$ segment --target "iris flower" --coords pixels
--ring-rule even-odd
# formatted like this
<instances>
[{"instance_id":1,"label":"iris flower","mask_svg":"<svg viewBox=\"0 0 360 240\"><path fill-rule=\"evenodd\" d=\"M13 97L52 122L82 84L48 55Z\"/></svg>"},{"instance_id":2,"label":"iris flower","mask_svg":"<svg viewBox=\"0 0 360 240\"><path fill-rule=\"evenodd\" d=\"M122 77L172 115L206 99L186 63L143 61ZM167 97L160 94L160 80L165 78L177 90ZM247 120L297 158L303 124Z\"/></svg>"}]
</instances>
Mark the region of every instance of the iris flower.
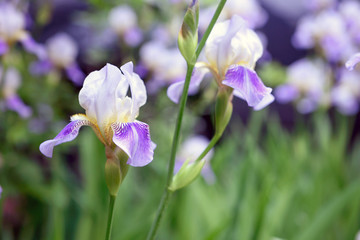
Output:
<instances>
[{"instance_id":1,"label":"iris flower","mask_svg":"<svg viewBox=\"0 0 360 240\"><path fill-rule=\"evenodd\" d=\"M76 114L71 117L71 121L54 139L43 142L40 146L40 150L46 157L52 157L54 146L75 139L78 134L80 128L84 125L91 126L97 136L107 149L116 150L114 149L119 148L129 156L127 163L132 166L142 166L146 165L152 161L155 144L151 142L149 127L146 123L135 120L139 113L139 108L146 103L147 98L145 86L143 82L137 74L133 72L133 66L132 62L128 62L119 69L115 66L108 64L99 71L95 71L91 73L85 78L83 86L79 94L79 103L85 110L87 114ZM126 96L130 87L131 97Z\"/></svg>"},{"instance_id":2,"label":"iris flower","mask_svg":"<svg viewBox=\"0 0 360 240\"><path fill-rule=\"evenodd\" d=\"M12 3L4 2L0 2L0 56L8 52L10 46L17 42L21 42L21 43L27 51L31 53L36 54L38 58L42 59L45 55L45 51L44 47L34 41L34 40L30 35L25 29L25 15L17 9L15 7Z\"/></svg>"},{"instance_id":3,"label":"iris flower","mask_svg":"<svg viewBox=\"0 0 360 240\"><path fill-rule=\"evenodd\" d=\"M271 103L275 99L271 93L272 89L265 86L254 70L256 62L261 56L263 52L263 48L260 39L253 30L247 27L246 23L241 17L234 15L231 19L223 22L217 23L214 27L209 37L205 46L205 56L207 61L199 62L195 65L196 68L192 77L189 88L190 93L196 92L204 76L207 72L211 72L220 88L230 87L234 90L232 94L246 101L255 110L259 110ZM168 90L168 95L171 100L178 103L184 85L184 81L180 81L171 85Z\"/></svg>"}]
</instances>

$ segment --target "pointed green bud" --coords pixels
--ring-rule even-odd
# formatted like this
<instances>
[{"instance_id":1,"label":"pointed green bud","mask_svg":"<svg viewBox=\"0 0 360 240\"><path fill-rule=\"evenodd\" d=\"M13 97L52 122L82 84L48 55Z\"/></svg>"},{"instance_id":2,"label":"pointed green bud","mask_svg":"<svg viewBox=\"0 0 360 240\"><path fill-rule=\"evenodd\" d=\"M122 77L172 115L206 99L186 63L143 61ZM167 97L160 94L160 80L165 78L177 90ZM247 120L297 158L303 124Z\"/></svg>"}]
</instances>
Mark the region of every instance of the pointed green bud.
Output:
<instances>
[{"instance_id":1,"label":"pointed green bud","mask_svg":"<svg viewBox=\"0 0 360 240\"><path fill-rule=\"evenodd\" d=\"M109 190L110 195L115 196L116 196L120 186L124 179L126 175L128 170L128 166L126 163L128 159L128 157L122 150L117 148L118 149L113 150L109 148L106 148L106 154L107 160L105 166L105 178L107 186Z\"/></svg>"},{"instance_id":2,"label":"pointed green bud","mask_svg":"<svg viewBox=\"0 0 360 240\"><path fill-rule=\"evenodd\" d=\"M193 0L189 6L185 14L181 29L179 33L178 40L178 44L180 52L188 63L194 63L195 59L195 52L197 47L198 41L198 31L199 11L199 7L198 0Z\"/></svg>"},{"instance_id":3,"label":"pointed green bud","mask_svg":"<svg viewBox=\"0 0 360 240\"><path fill-rule=\"evenodd\" d=\"M230 120L232 113L233 108L232 101L232 89L228 88L220 88L217 95L215 107L215 135L220 136L222 136L223 133Z\"/></svg>"},{"instance_id":4,"label":"pointed green bud","mask_svg":"<svg viewBox=\"0 0 360 240\"><path fill-rule=\"evenodd\" d=\"M175 191L188 185L195 180L197 176L199 176L200 173L205 163L205 160L203 160L195 162L190 163L189 160L186 160L180 169L173 177L171 185L169 186L169 190L174 191Z\"/></svg>"}]
</instances>

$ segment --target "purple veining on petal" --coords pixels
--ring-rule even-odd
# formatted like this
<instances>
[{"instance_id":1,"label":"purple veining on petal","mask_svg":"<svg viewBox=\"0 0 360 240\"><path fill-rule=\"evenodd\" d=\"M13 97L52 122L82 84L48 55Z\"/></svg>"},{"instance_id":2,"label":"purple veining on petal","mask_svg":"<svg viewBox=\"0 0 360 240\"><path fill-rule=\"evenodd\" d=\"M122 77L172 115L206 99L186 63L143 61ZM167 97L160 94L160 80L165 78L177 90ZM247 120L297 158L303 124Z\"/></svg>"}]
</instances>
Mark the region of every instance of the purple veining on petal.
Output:
<instances>
[{"instance_id":1,"label":"purple veining on petal","mask_svg":"<svg viewBox=\"0 0 360 240\"><path fill-rule=\"evenodd\" d=\"M16 95L12 95L12 96L7 98L6 100L6 104L7 108L14 111L18 113L20 117L25 118L26 118L30 117L32 113L32 109L28 106L24 104L20 97Z\"/></svg>"},{"instance_id":2,"label":"purple veining on petal","mask_svg":"<svg viewBox=\"0 0 360 240\"><path fill-rule=\"evenodd\" d=\"M360 63L360 52L355 54L346 62L346 64L345 65L348 70L352 71L357 64Z\"/></svg>"},{"instance_id":3,"label":"purple veining on petal","mask_svg":"<svg viewBox=\"0 0 360 240\"><path fill-rule=\"evenodd\" d=\"M226 73L225 78L222 83L230 87L234 88L234 95L243 99L247 102L250 107L254 107L255 110L259 110L269 104L274 100L270 95L272 90L271 88L266 87L256 73L256 72L248 68L238 65L232 65ZM266 96L266 98L266 105L262 101ZM256 105L261 104L258 106Z\"/></svg>"},{"instance_id":4,"label":"purple veining on petal","mask_svg":"<svg viewBox=\"0 0 360 240\"><path fill-rule=\"evenodd\" d=\"M61 131L54 139L45 141L40 145L40 149L41 153L50 158L52 157L53 153L53 149L55 146L65 142L68 142L74 140L77 136L79 132L79 129L84 125L89 125L89 122L85 120L76 120L71 122L62 129Z\"/></svg>"},{"instance_id":5,"label":"purple veining on petal","mask_svg":"<svg viewBox=\"0 0 360 240\"><path fill-rule=\"evenodd\" d=\"M150 135L149 126L145 123L138 121L127 123L115 123L111 125L114 133L113 136L113 142L126 153L129 157L127 164L135 167L139 167L144 166L150 163L153 159L154 149L156 145L151 142Z\"/></svg>"},{"instance_id":6,"label":"purple veining on petal","mask_svg":"<svg viewBox=\"0 0 360 240\"><path fill-rule=\"evenodd\" d=\"M192 95L196 94L201 83L205 75L208 71L206 68L194 68L190 82L188 93L188 95ZM173 103L178 103L180 99L181 95L183 91L185 81L183 80L174 83L170 85L167 91L167 94L171 101L175 102Z\"/></svg>"},{"instance_id":7,"label":"purple veining on petal","mask_svg":"<svg viewBox=\"0 0 360 240\"><path fill-rule=\"evenodd\" d=\"M52 70L53 66L53 64L48 60L41 60L36 62L35 62L30 65L30 72L34 75L44 75L48 73Z\"/></svg>"},{"instance_id":8,"label":"purple veining on petal","mask_svg":"<svg viewBox=\"0 0 360 240\"><path fill-rule=\"evenodd\" d=\"M0 56L6 53L9 49L9 48L6 42L0 39Z\"/></svg>"},{"instance_id":9,"label":"purple veining on petal","mask_svg":"<svg viewBox=\"0 0 360 240\"><path fill-rule=\"evenodd\" d=\"M44 46L36 42L32 37L28 36L27 37L21 40L21 42L23 45L26 51L27 51L34 54L41 60L45 59L47 56L46 50Z\"/></svg>"},{"instance_id":10,"label":"purple veining on petal","mask_svg":"<svg viewBox=\"0 0 360 240\"><path fill-rule=\"evenodd\" d=\"M65 69L67 75L72 82L78 86L80 86L82 85L85 78L85 75L76 63L73 64L69 66Z\"/></svg>"}]
</instances>

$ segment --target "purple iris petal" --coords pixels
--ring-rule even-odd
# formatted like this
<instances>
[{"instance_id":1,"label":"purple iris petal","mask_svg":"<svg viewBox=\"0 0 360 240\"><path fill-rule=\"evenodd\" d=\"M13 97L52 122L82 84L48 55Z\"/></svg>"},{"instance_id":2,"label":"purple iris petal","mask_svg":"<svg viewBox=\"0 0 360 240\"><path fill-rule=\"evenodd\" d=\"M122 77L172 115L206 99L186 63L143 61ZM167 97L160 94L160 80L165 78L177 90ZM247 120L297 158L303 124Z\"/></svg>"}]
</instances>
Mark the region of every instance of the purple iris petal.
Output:
<instances>
[{"instance_id":1,"label":"purple iris petal","mask_svg":"<svg viewBox=\"0 0 360 240\"><path fill-rule=\"evenodd\" d=\"M62 143L71 141L76 138L79 132L79 129L84 125L89 125L89 122L85 120L76 120L71 122L62 129L62 130L54 139L45 141L40 145L40 149L41 153L50 158L52 157L53 153L53 148L57 145L58 145Z\"/></svg>"},{"instance_id":2,"label":"purple iris petal","mask_svg":"<svg viewBox=\"0 0 360 240\"><path fill-rule=\"evenodd\" d=\"M53 64L48 60L42 60L35 62L31 64L30 68L30 72L34 75L44 75L48 73L52 70L53 66Z\"/></svg>"},{"instance_id":3,"label":"purple iris petal","mask_svg":"<svg viewBox=\"0 0 360 240\"><path fill-rule=\"evenodd\" d=\"M66 68L66 73L69 78L72 82L78 86L81 86L85 78L85 74L82 71L77 64L74 63Z\"/></svg>"},{"instance_id":4,"label":"purple iris petal","mask_svg":"<svg viewBox=\"0 0 360 240\"><path fill-rule=\"evenodd\" d=\"M248 68L238 65L232 65L226 73L225 78L222 83L230 87L234 88L234 94L238 97L242 98L247 102L249 106L254 107L255 110L259 110L271 103L275 99L271 94L272 89L267 87L263 84L261 80L256 73L256 72Z\"/></svg>"},{"instance_id":5,"label":"purple iris petal","mask_svg":"<svg viewBox=\"0 0 360 240\"><path fill-rule=\"evenodd\" d=\"M32 37L28 36L27 37L21 40L22 45L24 46L25 50L36 55L38 58L42 60L46 58L47 56L46 50L44 46L36 42Z\"/></svg>"},{"instance_id":6,"label":"purple iris petal","mask_svg":"<svg viewBox=\"0 0 360 240\"><path fill-rule=\"evenodd\" d=\"M113 142L126 153L129 157L127 164L135 167L139 167L144 166L150 163L153 159L154 150L155 146L152 142L150 138L150 133L148 125L144 123L139 121L124 123L116 123L112 124L113 133Z\"/></svg>"},{"instance_id":7,"label":"purple iris petal","mask_svg":"<svg viewBox=\"0 0 360 240\"><path fill-rule=\"evenodd\" d=\"M355 66L359 63L360 63L360 52L355 54L346 62L346 68L350 70L350 71L354 69Z\"/></svg>"},{"instance_id":8,"label":"purple iris petal","mask_svg":"<svg viewBox=\"0 0 360 240\"><path fill-rule=\"evenodd\" d=\"M27 118L31 116L32 112L32 109L28 106L24 104L20 97L16 95L12 95L12 96L7 98L6 100L6 104L7 108L16 112L23 118Z\"/></svg>"},{"instance_id":9,"label":"purple iris petal","mask_svg":"<svg viewBox=\"0 0 360 240\"><path fill-rule=\"evenodd\" d=\"M6 42L0 39L0 56L6 53L9 49L9 48Z\"/></svg>"},{"instance_id":10,"label":"purple iris petal","mask_svg":"<svg viewBox=\"0 0 360 240\"><path fill-rule=\"evenodd\" d=\"M200 85L205 75L208 71L206 68L194 68L190 82L188 93L189 95L193 95L197 93ZM170 99L171 100L175 103L178 103L180 99L181 95L183 91L185 81L183 80L174 83L170 85L167 91L167 94Z\"/></svg>"}]
</instances>

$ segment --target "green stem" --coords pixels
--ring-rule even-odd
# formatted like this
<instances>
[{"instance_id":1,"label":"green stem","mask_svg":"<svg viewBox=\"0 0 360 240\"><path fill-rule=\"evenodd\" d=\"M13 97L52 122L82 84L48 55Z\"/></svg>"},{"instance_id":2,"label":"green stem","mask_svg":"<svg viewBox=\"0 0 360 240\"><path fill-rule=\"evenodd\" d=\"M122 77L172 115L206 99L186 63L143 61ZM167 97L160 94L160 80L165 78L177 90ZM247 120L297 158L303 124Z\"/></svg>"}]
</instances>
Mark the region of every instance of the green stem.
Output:
<instances>
[{"instance_id":1,"label":"green stem","mask_svg":"<svg viewBox=\"0 0 360 240\"><path fill-rule=\"evenodd\" d=\"M157 212L155 220L153 222L147 237L148 240L153 240L155 237L163 215L169 201L172 191L169 190L169 186L171 185L175 163L176 152L177 150L182 122L182 120L185 108L187 99L191 76L194 68L194 64L188 63L187 66L187 71L183 90L180 102L179 111L174 134L173 141L169 163L168 173L167 177L166 186L163 193ZM217 8L215 13L196 50L195 55L195 62L196 62L206 42L208 37L216 22L227 0L221 0Z\"/></svg>"},{"instance_id":2,"label":"green stem","mask_svg":"<svg viewBox=\"0 0 360 240\"><path fill-rule=\"evenodd\" d=\"M110 200L108 214L107 228L106 232L106 236L105 240L109 240L111 236L112 223L113 217L113 213L114 207L116 196L112 195L110 195Z\"/></svg>"},{"instance_id":3,"label":"green stem","mask_svg":"<svg viewBox=\"0 0 360 240\"><path fill-rule=\"evenodd\" d=\"M201 161L206 155L215 145L218 141L220 139L221 135L217 134L215 134L206 148L195 161L196 162Z\"/></svg>"},{"instance_id":4,"label":"green stem","mask_svg":"<svg viewBox=\"0 0 360 240\"><path fill-rule=\"evenodd\" d=\"M203 36L196 50L196 60L197 60L208 38L223 8L227 0L221 0L210 22L208 27Z\"/></svg>"}]
</instances>

